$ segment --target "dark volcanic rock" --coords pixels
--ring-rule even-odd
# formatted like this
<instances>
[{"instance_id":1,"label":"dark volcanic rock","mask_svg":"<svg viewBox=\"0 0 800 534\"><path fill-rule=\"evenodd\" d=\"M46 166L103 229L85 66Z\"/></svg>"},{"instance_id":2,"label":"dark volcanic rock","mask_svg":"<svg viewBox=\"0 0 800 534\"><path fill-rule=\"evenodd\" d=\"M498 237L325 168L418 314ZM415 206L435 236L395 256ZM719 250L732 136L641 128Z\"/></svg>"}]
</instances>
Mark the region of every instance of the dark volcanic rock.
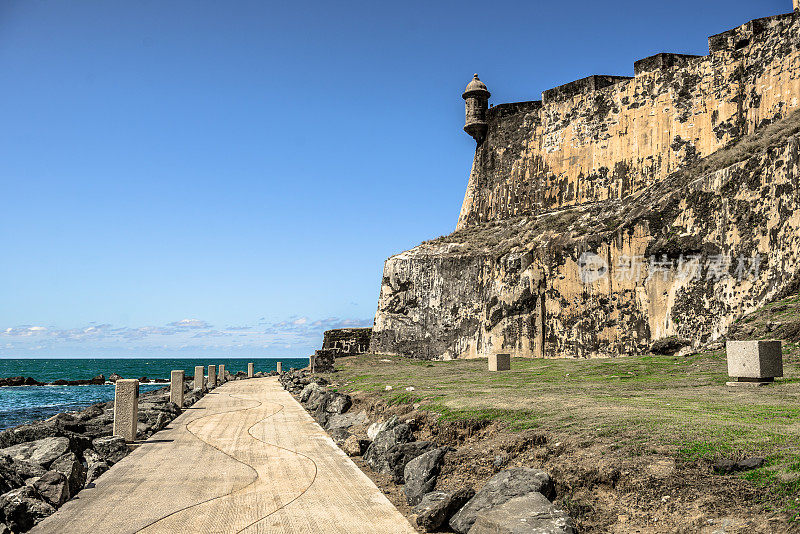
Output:
<instances>
[{"instance_id":1,"label":"dark volcanic rock","mask_svg":"<svg viewBox=\"0 0 800 534\"><path fill-rule=\"evenodd\" d=\"M45 502L35 489L30 486L25 486L0 495L0 523L5 523L13 532L25 532L46 517L52 514L55 510L49 503Z\"/></svg>"},{"instance_id":2,"label":"dark volcanic rock","mask_svg":"<svg viewBox=\"0 0 800 534\"><path fill-rule=\"evenodd\" d=\"M461 489L452 493L436 491L425 494L419 504L413 508L412 512L413 516L412 522L421 528L427 531L437 531L450 520L451 517L475 495L475 491L470 488L468 489Z\"/></svg>"},{"instance_id":3,"label":"dark volcanic rock","mask_svg":"<svg viewBox=\"0 0 800 534\"><path fill-rule=\"evenodd\" d=\"M480 512L468 534L576 534L572 521L566 512L557 508L544 496L536 491L523 496L515 497L500 505Z\"/></svg>"},{"instance_id":4,"label":"dark volcanic rock","mask_svg":"<svg viewBox=\"0 0 800 534\"><path fill-rule=\"evenodd\" d=\"M402 443L408 443L411 439L411 428L406 424L397 424L380 432L376 435L374 440L365 453L364 459L373 470L380 471L379 467L383 460L388 450Z\"/></svg>"},{"instance_id":5,"label":"dark volcanic rock","mask_svg":"<svg viewBox=\"0 0 800 534\"><path fill-rule=\"evenodd\" d=\"M50 467L51 470L56 471L64 475L67 479L69 487L69 494L71 498L73 496L84 487L86 480L86 469L83 464L73 452L69 452L54 461Z\"/></svg>"},{"instance_id":6,"label":"dark volcanic rock","mask_svg":"<svg viewBox=\"0 0 800 534\"><path fill-rule=\"evenodd\" d=\"M423 496L433 490L435 486L445 454L449 449L447 446L428 451L409 461L406 465L404 471L404 477L405 481L404 490L408 504L412 506L419 504Z\"/></svg>"},{"instance_id":7,"label":"dark volcanic rock","mask_svg":"<svg viewBox=\"0 0 800 534\"><path fill-rule=\"evenodd\" d=\"M85 485L88 485L109 469L109 465L102 456L92 449L90 449L84 452L84 458L87 464L86 471L86 478Z\"/></svg>"},{"instance_id":8,"label":"dark volcanic rock","mask_svg":"<svg viewBox=\"0 0 800 534\"><path fill-rule=\"evenodd\" d=\"M384 461L380 463L379 471L383 473L390 474L395 484L404 484L404 471L406 466L410 461L431 450L435 445L426 441L417 441L398 445L388 450L384 457Z\"/></svg>"},{"instance_id":9,"label":"dark volcanic rock","mask_svg":"<svg viewBox=\"0 0 800 534\"><path fill-rule=\"evenodd\" d=\"M338 445L342 445L351 435L347 430L342 428L338 428L328 433L331 437Z\"/></svg>"},{"instance_id":10,"label":"dark volcanic rock","mask_svg":"<svg viewBox=\"0 0 800 534\"><path fill-rule=\"evenodd\" d=\"M518 467L504 470L492 477L476 494L449 522L450 527L460 534L466 534L471 528L479 513L497 507L513 498L537 492L550 499L555 497L554 485L548 473L541 470L524 467Z\"/></svg>"},{"instance_id":11,"label":"dark volcanic rock","mask_svg":"<svg viewBox=\"0 0 800 534\"><path fill-rule=\"evenodd\" d=\"M362 411L357 414L351 413L332 415L328 420L326 427L329 431L332 431L339 428L347 429L355 425L364 424L367 420L367 415L365 411Z\"/></svg>"},{"instance_id":12,"label":"dark volcanic rock","mask_svg":"<svg viewBox=\"0 0 800 534\"><path fill-rule=\"evenodd\" d=\"M46 384L37 381L31 377L18 376L16 377L0 378L0 387L7 386L41 386Z\"/></svg>"},{"instance_id":13,"label":"dark volcanic rock","mask_svg":"<svg viewBox=\"0 0 800 534\"><path fill-rule=\"evenodd\" d=\"M122 378L121 376L116 373L112 373L108 378L109 382L115 383L117 380Z\"/></svg>"},{"instance_id":14,"label":"dark volcanic rock","mask_svg":"<svg viewBox=\"0 0 800 534\"><path fill-rule=\"evenodd\" d=\"M5 456L0 456L0 494L5 493L13 489L23 486L26 477L21 476L16 467L12 458Z\"/></svg>"},{"instance_id":15,"label":"dark volcanic rock","mask_svg":"<svg viewBox=\"0 0 800 534\"><path fill-rule=\"evenodd\" d=\"M124 439L119 436L110 436L106 437L97 438L92 441L93 449L111 466L129 454L129 449Z\"/></svg>"},{"instance_id":16,"label":"dark volcanic rock","mask_svg":"<svg viewBox=\"0 0 800 534\"><path fill-rule=\"evenodd\" d=\"M82 423L72 417L65 414L61 414L44 421L40 421L0 431L0 448L5 448L22 443L35 441L50 437L68 437L73 443L74 447L78 449L88 445L88 441L74 430L82 429Z\"/></svg>"},{"instance_id":17,"label":"dark volcanic rock","mask_svg":"<svg viewBox=\"0 0 800 534\"><path fill-rule=\"evenodd\" d=\"M57 508L59 507L70 498L69 484L66 476L59 472L52 470L44 473L33 485L37 492L49 503Z\"/></svg>"},{"instance_id":18,"label":"dark volcanic rock","mask_svg":"<svg viewBox=\"0 0 800 534\"><path fill-rule=\"evenodd\" d=\"M70 450L70 439L63 437L51 437L39 440L19 444L0 450L0 455L6 455L16 460L20 460L27 461L44 466L47 466L55 460L66 453Z\"/></svg>"}]
</instances>

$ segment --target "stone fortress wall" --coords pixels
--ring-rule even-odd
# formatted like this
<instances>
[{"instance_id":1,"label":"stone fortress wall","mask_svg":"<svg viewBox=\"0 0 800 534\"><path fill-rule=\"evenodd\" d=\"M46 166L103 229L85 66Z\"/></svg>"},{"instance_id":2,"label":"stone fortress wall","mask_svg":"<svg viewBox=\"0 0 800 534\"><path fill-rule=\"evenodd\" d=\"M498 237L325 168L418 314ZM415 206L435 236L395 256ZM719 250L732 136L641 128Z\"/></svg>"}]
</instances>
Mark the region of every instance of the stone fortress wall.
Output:
<instances>
[{"instance_id":1,"label":"stone fortress wall","mask_svg":"<svg viewBox=\"0 0 800 534\"><path fill-rule=\"evenodd\" d=\"M709 56L661 54L635 62L634 77L593 76L544 92L542 101L511 103L488 108L489 89L475 75L462 96L466 102L466 132L478 141L472 171L456 231L389 258L385 262L370 351L429 359L481 357L505 352L517 357L593 357L646 352L654 341L672 336L688 339L696 346L721 338L736 319L800 286L800 114L795 112L800 94L800 13L761 18L709 39ZM736 277L737 258L757 258L760 266L751 276ZM599 261L604 277L586 281L586 258ZM697 276L684 277L686 264L692 266Z\"/></svg>"},{"instance_id":2,"label":"stone fortress wall","mask_svg":"<svg viewBox=\"0 0 800 534\"><path fill-rule=\"evenodd\" d=\"M612 76L591 76L544 92L540 101L496 105L487 111L487 134L478 144L457 228L523 215L533 215L560 208L633 195L695 159L706 156L796 108L800 94L800 16L792 13L754 20L732 30L709 37L709 56L660 54L634 62L634 77Z\"/></svg>"}]
</instances>

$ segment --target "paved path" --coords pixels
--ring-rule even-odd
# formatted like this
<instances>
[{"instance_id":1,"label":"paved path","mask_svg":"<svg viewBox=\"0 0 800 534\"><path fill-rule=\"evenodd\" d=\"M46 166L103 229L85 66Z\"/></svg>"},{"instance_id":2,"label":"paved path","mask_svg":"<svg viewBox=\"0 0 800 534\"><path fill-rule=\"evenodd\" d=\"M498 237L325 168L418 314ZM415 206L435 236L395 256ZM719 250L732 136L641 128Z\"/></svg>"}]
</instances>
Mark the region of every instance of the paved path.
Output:
<instances>
[{"instance_id":1,"label":"paved path","mask_svg":"<svg viewBox=\"0 0 800 534\"><path fill-rule=\"evenodd\" d=\"M334 443L293 398L279 386L276 377L228 382L210 393L94 482L96 487L86 489L31 531L36 534L123 533L274 533L411 534L416 532L380 491Z\"/></svg>"}]
</instances>

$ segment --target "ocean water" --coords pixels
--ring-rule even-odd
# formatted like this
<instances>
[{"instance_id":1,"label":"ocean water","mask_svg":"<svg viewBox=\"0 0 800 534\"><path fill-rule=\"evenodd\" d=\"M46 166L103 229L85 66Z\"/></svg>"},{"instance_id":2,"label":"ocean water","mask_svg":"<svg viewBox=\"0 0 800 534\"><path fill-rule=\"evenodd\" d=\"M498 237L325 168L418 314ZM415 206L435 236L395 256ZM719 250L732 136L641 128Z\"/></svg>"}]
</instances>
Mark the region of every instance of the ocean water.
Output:
<instances>
[{"instance_id":1,"label":"ocean water","mask_svg":"<svg viewBox=\"0 0 800 534\"><path fill-rule=\"evenodd\" d=\"M308 358L258 359L254 358L142 359L127 358L111 359L0 359L0 377L30 376L41 382L50 382L61 379L69 380L90 379L102 373L107 379L113 372L125 378L160 378L169 379L171 370L184 369L188 377L193 375L195 366L219 365L224 364L228 372L246 371L248 362L254 362L256 371L270 372L275 370L277 361L281 361L284 370L294 367L301 368L308 365ZM0 429L12 427L27 422L46 418L61 412L78 410L96 403L114 400L114 384L80 386L36 386L0 387ZM164 384L142 384L140 388L142 392L164 387Z\"/></svg>"}]
</instances>

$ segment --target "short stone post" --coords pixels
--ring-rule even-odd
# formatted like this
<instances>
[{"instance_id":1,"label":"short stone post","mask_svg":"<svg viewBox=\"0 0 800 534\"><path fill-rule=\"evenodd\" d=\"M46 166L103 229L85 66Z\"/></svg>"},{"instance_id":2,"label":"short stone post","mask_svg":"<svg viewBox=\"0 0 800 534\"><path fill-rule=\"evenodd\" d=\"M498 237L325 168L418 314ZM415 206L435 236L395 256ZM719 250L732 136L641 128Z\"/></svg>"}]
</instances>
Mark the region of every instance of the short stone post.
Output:
<instances>
[{"instance_id":1,"label":"short stone post","mask_svg":"<svg viewBox=\"0 0 800 534\"><path fill-rule=\"evenodd\" d=\"M220 364L219 367L219 375L218 380L220 384L224 383L226 380L225 368L225 364Z\"/></svg>"},{"instance_id":2,"label":"short stone post","mask_svg":"<svg viewBox=\"0 0 800 534\"><path fill-rule=\"evenodd\" d=\"M511 354L490 354L488 361L488 371L505 371L511 369Z\"/></svg>"},{"instance_id":3,"label":"short stone post","mask_svg":"<svg viewBox=\"0 0 800 534\"><path fill-rule=\"evenodd\" d=\"M254 363L250 362L252 363L248 363L248 369L247 374L248 378L253 378L254 376Z\"/></svg>"},{"instance_id":4,"label":"short stone post","mask_svg":"<svg viewBox=\"0 0 800 534\"><path fill-rule=\"evenodd\" d=\"M310 357L309 355L309 368L312 373L314 372L315 368L315 363L316 357L315 355L311 355Z\"/></svg>"},{"instance_id":5,"label":"short stone post","mask_svg":"<svg viewBox=\"0 0 800 534\"><path fill-rule=\"evenodd\" d=\"M137 436L138 416L139 381L135 379L118 379L115 384L115 393L113 434L124 438L126 442L131 442L135 441Z\"/></svg>"},{"instance_id":6,"label":"short stone post","mask_svg":"<svg viewBox=\"0 0 800 534\"><path fill-rule=\"evenodd\" d=\"M216 369L216 365L208 365L208 389L215 388L217 384Z\"/></svg>"},{"instance_id":7,"label":"short stone post","mask_svg":"<svg viewBox=\"0 0 800 534\"><path fill-rule=\"evenodd\" d=\"M171 370L170 401L176 404L179 408L183 408L184 391L185 371L183 370Z\"/></svg>"},{"instance_id":8,"label":"short stone post","mask_svg":"<svg viewBox=\"0 0 800 534\"><path fill-rule=\"evenodd\" d=\"M280 361L278 361L276 365L276 370L278 374L282 373L282 362Z\"/></svg>"},{"instance_id":9,"label":"short stone post","mask_svg":"<svg viewBox=\"0 0 800 534\"><path fill-rule=\"evenodd\" d=\"M204 391L204 366L196 366L194 374L194 390L202 392Z\"/></svg>"},{"instance_id":10,"label":"short stone post","mask_svg":"<svg viewBox=\"0 0 800 534\"><path fill-rule=\"evenodd\" d=\"M726 382L730 386L738 386L742 385L759 386L767 385L773 382L775 377L783 377L782 346L781 341L777 340L761 341L756 340L752 341L726 341L726 351L729 377L737 379L735 382Z\"/></svg>"}]
</instances>

